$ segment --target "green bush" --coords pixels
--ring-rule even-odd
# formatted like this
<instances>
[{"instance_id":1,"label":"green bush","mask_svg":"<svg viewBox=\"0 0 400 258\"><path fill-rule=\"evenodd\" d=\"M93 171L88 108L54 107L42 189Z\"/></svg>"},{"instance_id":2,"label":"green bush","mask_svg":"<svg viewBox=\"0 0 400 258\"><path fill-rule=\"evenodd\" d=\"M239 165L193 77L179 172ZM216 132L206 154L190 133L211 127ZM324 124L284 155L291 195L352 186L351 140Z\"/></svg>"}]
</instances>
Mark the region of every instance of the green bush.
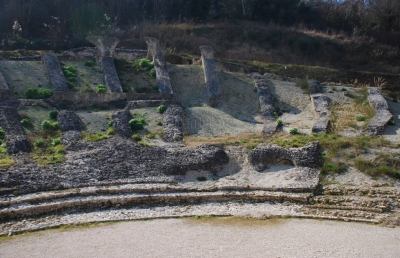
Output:
<instances>
[{"instance_id":1,"label":"green bush","mask_svg":"<svg viewBox=\"0 0 400 258\"><path fill-rule=\"evenodd\" d=\"M321 170L322 173L325 174L338 174L343 173L347 171L347 166L343 163L341 163L325 162Z\"/></svg>"},{"instance_id":2,"label":"green bush","mask_svg":"<svg viewBox=\"0 0 400 258\"><path fill-rule=\"evenodd\" d=\"M32 129L34 127L32 122L30 118L23 118L20 122L22 126L26 129Z\"/></svg>"},{"instance_id":3,"label":"green bush","mask_svg":"<svg viewBox=\"0 0 400 258\"><path fill-rule=\"evenodd\" d=\"M283 127L284 124L282 120L280 119L279 118L276 122L277 126L279 127Z\"/></svg>"},{"instance_id":4,"label":"green bush","mask_svg":"<svg viewBox=\"0 0 400 258\"><path fill-rule=\"evenodd\" d=\"M145 118L142 116L138 116L128 122L133 132L134 131L139 131L144 129L144 128L147 124Z\"/></svg>"},{"instance_id":5,"label":"green bush","mask_svg":"<svg viewBox=\"0 0 400 258\"><path fill-rule=\"evenodd\" d=\"M48 131L48 132L57 131L59 128L58 122L48 120L44 120L46 121L43 121L41 125L43 130Z\"/></svg>"},{"instance_id":6,"label":"green bush","mask_svg":"<svg viewBox=\"0 0 400 258\"><path fill-rule=\"evenodd\" d=\"M160 105L157 109L158 113L162 114L166 112L167 108L167 106L165 105Z\"/></svg>"},{"instance_id":7,"label":"green bush","mask_svg":"<svg viewBox=\"0 0 400 258\"><path fill-rule=\"evenodd\" d=\"M152 61L146 58L142 58L142 59L135 60L133 63L133 69L137 72L150 72L154 67L154 65Z\"/></svg>"},{"instance_id":8,"label":"green bush","mask_svg":"<svg viewBox=\"0 0 400 258\"><path fill-rule=\"evenodd\" d=\"M52 111L50 111L49 114L49 118L52 120L57 120L58 116L58 111L54 110Z\"/></svg>"},{"instance_id":9,"label":"green bush","mask_svg":"<svg viewBox=\"0 0 400 258\"><path fill-rule=\"evenodd\" d=\"M25 93L25 97L28 99L45 99L49 98L53 95L53 91L49 89L45 88L29 88Z\"/></svg>"},{"instance_id":10,"label":"green bush","mask_svg":"<svg viewBox=\"0 0 400 258\"><path fill-rule=\"evenodd\" d=\"M291 128L289 132L291 135L299 135L300 133L298 129L296 128Z\"/></svg>"},{"instance_id":11,"label":"green bush","mask_svg":"<svg viewBox=\"0 0 400 258\"><path fill-rule=\"evenodd\" d=\"M96 93L100 94L104 94L107 93L107 87L103 84L97 84L96 87Z\"/></svg>"},{"instance_id":12,"label":"green bush","mask_svg":"<svg viewBox=\"0 0 400 258\"><path fill-rule=\"evenodd\" d=\"M45 148L46 146L45 140L40 138L40 139L35 140L34 145L36 148Z\"/></svg>"},{"instance_id":13,"label":"green bush","mask_svg":"<svg viewBox=\"0 0 400 258\"><path fill-rule=\"evenodd\" d=\"M51 144L52 146L56 146L61 145L62 141L61 142L61 138L55 138L51 140Z\"/></svg>"},{"instance_id":14,"label":"green bush","mask_svg":"<svg viewBox=\"0 0 400 258\"><path fill-rule=\"evenodd\" d=\"M357 114L356 119L358 122L363 122L367 120L367 117L364 115L358 115Z\"/></svg>"}]
</instances>

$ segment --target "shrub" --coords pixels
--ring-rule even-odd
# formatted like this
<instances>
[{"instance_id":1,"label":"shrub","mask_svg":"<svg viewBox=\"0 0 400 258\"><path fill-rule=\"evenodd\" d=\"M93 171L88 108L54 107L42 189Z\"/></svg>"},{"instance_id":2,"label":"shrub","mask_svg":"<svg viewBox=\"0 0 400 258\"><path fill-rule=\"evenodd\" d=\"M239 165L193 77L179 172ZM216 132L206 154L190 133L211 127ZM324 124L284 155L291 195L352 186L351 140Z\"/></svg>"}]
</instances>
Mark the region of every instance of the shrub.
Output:
<instances>
[{"instance_id":1,"label":"shrub","mask_svg":"<svg viewBox=\"0 0 400 258\"><path fill-rule=\"evenodd\" d=\"M62 141L61 142L61 138L54 138L53 140L52 138L51 144L52 146L56 146L61 145Z\"/></svg>"},{"instance_id":2,"label":"shrub","mask_svg":"<svg viewBox=\"0 0 400 258\"><path fill-rule=\"evenodd\" d=\"M74 88L76 83L77 83L78 72L76 68L74 66L68 65L69 66L64 66L63 69L64 76L66 77L69 88Z\"/></svg>"},{"instance_id":3,"label":"shrub","mask_svg":"<svg viewBox=\"0 0 400 258\"><path fill-rule=\"evenodd\" d=\"M299 135L300 133L298 129L296 128L291 128L289 132L291 135Z\"/></svg>"},{"instance_id":4,"label":"shrub","mask_svg":"<svg viewBox=\"0 0 400 258\"><path fill-rule=\"evenodd\" d=\"M97 84L96 87L96 93L100 94L104 94L107 93L107 87L103 84Z\"/></svg>"},{"instance_id":5,"label":"shrub","mask_svg":"<svg viewBox=\"0 0 400 258\"><path fill-rule=\"evenodd\" d=\"M52 120L57 120L58 116L58 111L54 110L52 111L50 111L49 114L49 118Z\"/></svg>"},{"instance_id":6,"label":"shrub","mask_svg":"<svg viewBox=\"0 0 400 258\"><path fill-rule=\"evenodd\" d=\"M363 122L367 120L367 117L364 115L358 115L357 114L356 119L358 122Z\"/></svg>"},{"instance_id":7,"label":"shrub","mask_svg":"<svg viewBox=\"0 0 400 258\"><path fill-rule=\"evenodd\" d=\"M130 126L133 131L139 131L144 129L145 125L147 125L145 118L142 116L138 116L131 120L130 119L129 124Z\"/></svg>"},{"instance_id":8,"label":"shrub","mask_svg":"<svg viewBox=\"0 0 400 258\"><path fill-rule=\"evenodd\" d=\"M27 129L32 129L34 127L32 122L30 118L23 118L20 122L23 127Z\"/></svg>"},{"instance_id":9,"label":"shrub","mask_svg":"<svg viewBox=\"0 0 400 258\"><path fill-rule=\"evenodd\" d=\"M154 67L154 65L152 61L146 58L142 58L142 59L135 60L133 63L133 69L137 72L150 72Z\"/></svg>"},{"instance_id":10,"label":"shrub","mask_svg":"<svg viewBox=\"0 0 400 258\"><path fill-rule=\"evenodd\" d=\"M280 119L279 118L276 122L277 126L279 127L283 127L284 124L282 120Z\"/></svg>"},{"instance_id":11,"label":"shrub","mask_svg":"<svg viewBox=\"0 0 400 258\"><path fill-rule=\"evenodd\" d=\"M58 122L48 120L44 120L46 121L43 121L41 125L43 130L50 132L53 131L57 131L59 128Z\"/></svg>"},{"instance_id":12,"label":"shrub","mask_svg":"<svg viewBox=\"0 0 400 258\"><path fill-rule=\"evenodd\" d=\"M158 113L162 114L166 112L167 108L165 105L160 105L157 109Z\"/></svg>"},{"instance_id":13,"label":"shrub","mask_svg":"<svg viewBox=\"0 0 400 258\"><path fill-rule=\"evenodd\" d=\"M321 172L324 174L338 174L343 173L347 171L347 166L343 163L341 163L325 162L322 168Z\"/></svg>"},{"instance_id":14,"label":"shrub","mask_svg":"<svg viewBox=\"0 0 400 258\"><path fill-rule=\"evenodd\" d=\"M163 126L163 124L160 120L159 122L157 122L158 127L159 126Z\"/></svg>"},{"instance_id":15,"label":"shrub","mask_svg":"<svg viewBox=\"0 0 400 258\"><path fill-rule=\"evenodd\" d=\"M133 134L135 135L132 135L132 139L137 142L140 142L142 139L141 135L137 134Z\"/></svg>"},{"instance_id":16,"label":"shrub","mask_svg":"<svg viewBox=\"0 0 400 258\"><path fill-rule=\"evenodd\" d=\"M45 148L46 146L45 140L40 138L40 139L35 140L34 145L36 148Z\"/></svg>"},{"instance_id":17,"label":"shrub","mask_svg":"<svg viewBox=\"0 0 400 258\"><path fill-rule=\"evenodd\" d=\"M152 79L156 79L156 72L155 68L153 68L149 71L148 72L149 77L154 78Z\"/></svg>"},{"instance_id":18,"label":"shrub","mask_svg":"<svg viewBox=\"0 0 400 258\"><path fill-rule=\"evenodd\" d=\"M49 89L43 88L29 88L25 93L25 97L28 99L45 99L49 98L53 95L53 91Z\"/></svg>"}]
</instances>

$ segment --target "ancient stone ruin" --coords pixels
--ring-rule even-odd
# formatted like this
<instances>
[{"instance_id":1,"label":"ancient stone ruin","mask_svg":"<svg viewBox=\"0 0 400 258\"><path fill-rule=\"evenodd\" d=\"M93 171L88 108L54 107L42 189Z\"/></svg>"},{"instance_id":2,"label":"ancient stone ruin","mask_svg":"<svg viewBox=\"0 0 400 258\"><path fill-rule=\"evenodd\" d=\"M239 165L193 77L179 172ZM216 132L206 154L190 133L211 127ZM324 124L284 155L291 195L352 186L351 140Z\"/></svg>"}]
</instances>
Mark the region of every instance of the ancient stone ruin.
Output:
<instances>
[{"instance_id":1,"label":"ancient stone ruin","mask_svg":"<svg viewBox=\"0 0 400 258\"><path fill-rule=\"evenodd\" d=\"M58 91L62 92L70 90L69 89L67 81L63 73L60 62L59 61L57 56L53 53L46 53L42 55L42 60L46 68L50 82L53 87L54 91Z\"/></svg>"},{"instance_id":2,"label":"ancient stone ruin","mask_svg":"<svg viewBox=\"0 0 400 258\"><path fill-rule=\"evenodd\" d=\"M312 128L312 133L326 133L330 130L331 115L330 108L332 100L329 97L322 93L323 89L322 85L317 80L310 80L309 83L309 90L311 98L312 103L316 117L316 121Z\"/></svg>"},{"instance_id":3,"label":"ancient stone ruin","mask_svg":"<svg viewBox=\"0 0 400 258\"><path fill-rule=\"evenodd\" d=\"M16 109L9 107L0 107L0 127L5 130L5 138L7 147L9 153L14 154L20 152L28 152L31 150L31 146L20 123L21 119Z\"/></svg>"},{"instance_id":4,"label":"ancient stone ruin","mask_svg":"<svg viewBox=\"0 0 400 258\"><path fill-rule=\"evenodd\" d=\"M212 47L208 46L201 46L200 49L201 53L202 63L204 73L206 90L208 100L208 104L213 107L218 106L221 96L221 90L218 76L216 70L216 63L214 55L214 51Z\"/></svg>"},{"instance_id":5,"label":"ancient stone ruin","mask_svg":"<svg viewBox=\"0 0 400 258\"><path fill-rule=\"evenodd\" d=\"M271 134L277 131L277 124L275 120L276 114L277 114L275 106L276 99L272 93L271 88L270 81L266 79L260 74L253 74L252 77L255 82L255 87L257 91L260 108L260 112L264 119L264 126L263 133L267 134Z\"/></svg>"},{"instance_id":6,"label":"ancient stone ruin","mask_svg":"<svg viewBox=\"0 0 400 258\"><path fill-rule=\"evenodd\" d=\"M114 59L113 57L109 56L105 56L101 57L101 65L103 72L104 76L104 80L110 92L121 93L123 92L121 83L115 66Z\"/></svg>"},{"instance_id":7,"label":"ancient stone ruin","mask_svg":"<svg viewBox=\"0 0 400 258\"><path fill-rule=\"evenodd\" d=\"M367 130L368 135L379 135L383 133L385 129L389 122L393 119L393 115L391 113L387 102L383 96L378 88L368 88L368 100L370 105L374 108L375 112L375 116L371 120L368 125Z\"/></svg>"},{"instance_id":8,"label":"ancient stone ruin","mask_svg":"<svg viewBox=\"0 0 400 258\"><path fill-rule=\"evenodd\" d=\"M81 131L85 129L85 128L84 124L80 118L75 112L71 111L64 110L60 112L59 111L57 119L61 130L61 131L65 132L70 131Z\"/></svg>"},{"instance_id":9,"label":"ancient stone ruin","mask_svg":"<svg viewBox=\"0 0 400 258\"><path fill-rule=\"evenodd\" d=\"M164 118L163 127L164 131L163 135L163 139L168 142L178 142L183 140L183 126L184 112L182 107L177 105L169 105L165 113L164 114Z\"/></svg>"},{"instance_id":10,"label":"ancient stone ruin","mask_svg":"<svg viewBox=\"0 0 400 258\"><path fill-rule=\"evenodd\" d=\"M132 116L128 109L127 111L126 109L124 110L115 112L112 117L113 124L113 128L115 128L117 134L121 136L126 138L130 138L132 135L132 130L129 124L129 122L132 118Z\"/></svg>"},{"instance_id":11,"label":"ancient stone ruin","mask_svg":"<svg viewBox=\"0 0 400 258\"><path fill-rule=\"evenodd\" d=\"M166 61L164 53L162 49L158 40L154 38L147 38L146 41L148 48L148 58L152 58L154 65L156 73L156 83L161 94L166 97L171 97L173 94L173 90L171 84L170 78Z\"/></svg>"}]
</instances>

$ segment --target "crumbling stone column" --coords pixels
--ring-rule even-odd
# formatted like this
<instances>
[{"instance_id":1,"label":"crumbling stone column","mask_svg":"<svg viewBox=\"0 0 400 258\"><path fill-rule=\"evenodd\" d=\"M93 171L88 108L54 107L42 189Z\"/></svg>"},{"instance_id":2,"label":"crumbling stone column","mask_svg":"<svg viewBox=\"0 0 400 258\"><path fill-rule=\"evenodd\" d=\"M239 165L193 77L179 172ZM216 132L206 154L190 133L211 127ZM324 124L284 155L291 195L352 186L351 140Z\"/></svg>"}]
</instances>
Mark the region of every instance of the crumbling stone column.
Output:
<instances>
[{"instance_id":1,"label":"crumbling stone column","mask_svg":"<svg viewBox=\"0 0 400 258\"><path fill-rule=\"evenodd\" d=\"M126 109L121 111L116 112L112 115L113 125L115 129L117 134L121 136L126 138L130 138L132 135L132 130L129 124L129 122L132 118L130 111Z\"/></svg>"},{"instance_id":2,"label":"crumbling stone column","mask_svg":"<svg viewBox=\"0 0 400 258\"><path fill-rule=\"evenodd\" d=\"M4 76L0 70L0 92L7 91L9 90L9 86Z\"/></svg>"},{"instance_id":3,"label":"crumbling stone column","mask_svg":"<svg viewBox=\"0 0 400 258\"><path fill-rule=\"evenodd\" d=\"M70 131L76 131L80 132L80 131L84 130L84 124L81 119L75 112L65 110L60 112L59 113L57 118L61 131L65 132Z\"/></svg>"},{"instance_id":4,"label":"crumbling stone column","mask_svg":"<svg viewBox=\"0 0 400 258\"><path fill-rule=\"evenodd\" d=\"M28 152L31 150L31 146L20 123L21 119L16 109L9 107L2 107L0 110L0 127L4 129L6 133L5 137L7 148L9 153L14 154L20 152Z\"/></svg>"},{"instance_id":5,"label":"crumbling stone column","mask_svg":"<svg viewBox=\"0 0 400 258\"><path fill-rule=\"evenodd\" d=\"M110 92L122 93L123 91L121 83L115 66L114 59L113 57L109 56L104 56L102 57L101 58L101 65L104 76L104 81Z\"/></svg>"},{"instance_id":6,"label":"crumbling stone column","mask_svg":"<svg viewBox=\"0 0 400 258\"><path fill-rule=\"evenodd\" d=\"M312 130L313 133L326 133L329 131L330 125L331 114L330 110L331 100L328 96L321 94L312 94L311 97L312 103L314 107L314 110L317 116L317 120L314 124Z\"/></svg>"},{"instance_id":7,"label":"crumbling stone column","mask_svg":"<svg viewBox=\"0 0 400 258\"><path fill-rule=\"evenodd\" d=\"M63 73L60 62L59 61L57 56L53 53L46 53L42 56L42 60L46 68L50 82L53 87L54 91L64 92L65 91L69 91L69 89L67 81Z\"/></svg>"},{"instance_id":8,"label":"crumbling stone column","mask_svg":"<svg viewBox=\"0 0 400 258\"><path fill-rule=\"evenodd\" d=\"M153 59L155 69L156 73L156 82L159 90L162 95L169 97L173 96L173 92L170 78L165 57L165 56L161 47L158 40L154 38L147 38L146 41L148 48L148 57Z\"/></svg>"},{"instance_id":9,"label":"crumbling stone column","mask_svg":"<svg viewBox=\"0 0 400 258\"><path fill-rule=\"evenodd\" d=\"M277 128L276 118L275 118L277 110L275 106L275 98L271 90L271 82L263 77L262 75L258 74L253 74L252 77L255 83L255 87L257 91L260 107L260 111L264 119L264 126L263 133L270 134L276 132Z\"/></svg>"},{"instance_id":10,"label":"crumbling stone column","mask_svg":"<svg viewBox=\"0 0 400 258\"><path fill-rule=\"evenodd\" d=\"M216 70L216 62L214 56L214 51L212 47L208 46L201 46L200 48L205 79L206 88L207 90L208 104L213 107L217 106L219 104L221 96L221 90L219 81L218 76Z\"/></svg>"},{"instance_id":11,"label":"crumbling stone column","mask_svg":"<svg viewBox=\"0 0 400 258\"><path fill-rule=\"evenodd\" d=\"M389 107L387 102L383 96L378 88L369 88L368 91L369 94L368 97L369 104L373 107L375 111L375 115L370 121L367 128L367 133L370 135L380 135L384 133L385 128L389 122L393 119L393 114L389 111Z\"/></svg>"},{"instance_id":12,"label":"crumbling stone column","mask_svg":"<svg viewBox=\"0 0 400 258\"><path fill-rule=\"evenodd\" d=\"M163 128L164 130L163 135L163 139L167 142L179 142L183 140L183 124L184 112L182 107L177 105L170 105L164 114Z\"/></svg>"}]
</instances>

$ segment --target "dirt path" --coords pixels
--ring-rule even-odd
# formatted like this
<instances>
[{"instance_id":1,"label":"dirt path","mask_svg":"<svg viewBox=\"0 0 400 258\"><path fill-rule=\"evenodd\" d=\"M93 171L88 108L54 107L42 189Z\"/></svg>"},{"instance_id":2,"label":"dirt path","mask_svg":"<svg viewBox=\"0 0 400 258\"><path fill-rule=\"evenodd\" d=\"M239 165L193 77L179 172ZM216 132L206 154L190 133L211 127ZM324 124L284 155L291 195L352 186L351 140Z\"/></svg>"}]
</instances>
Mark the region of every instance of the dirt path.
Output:
<instances>
[{"instance_id":1,"label":"dirt path","mask_svg":"<svg viewBox=\"0 0 400 258\"><path fill-rule=\"evenodd\" d=\"M393 229L361 224L308 220L279 220L261 221L221 218L217 219L159 220L112 224L94 227L47 231L15 237L0 242L0 257L6 258L17 257L140 257L242 257L365 257L400 257L400 229Z\"/></svg>"}]
</instances>

